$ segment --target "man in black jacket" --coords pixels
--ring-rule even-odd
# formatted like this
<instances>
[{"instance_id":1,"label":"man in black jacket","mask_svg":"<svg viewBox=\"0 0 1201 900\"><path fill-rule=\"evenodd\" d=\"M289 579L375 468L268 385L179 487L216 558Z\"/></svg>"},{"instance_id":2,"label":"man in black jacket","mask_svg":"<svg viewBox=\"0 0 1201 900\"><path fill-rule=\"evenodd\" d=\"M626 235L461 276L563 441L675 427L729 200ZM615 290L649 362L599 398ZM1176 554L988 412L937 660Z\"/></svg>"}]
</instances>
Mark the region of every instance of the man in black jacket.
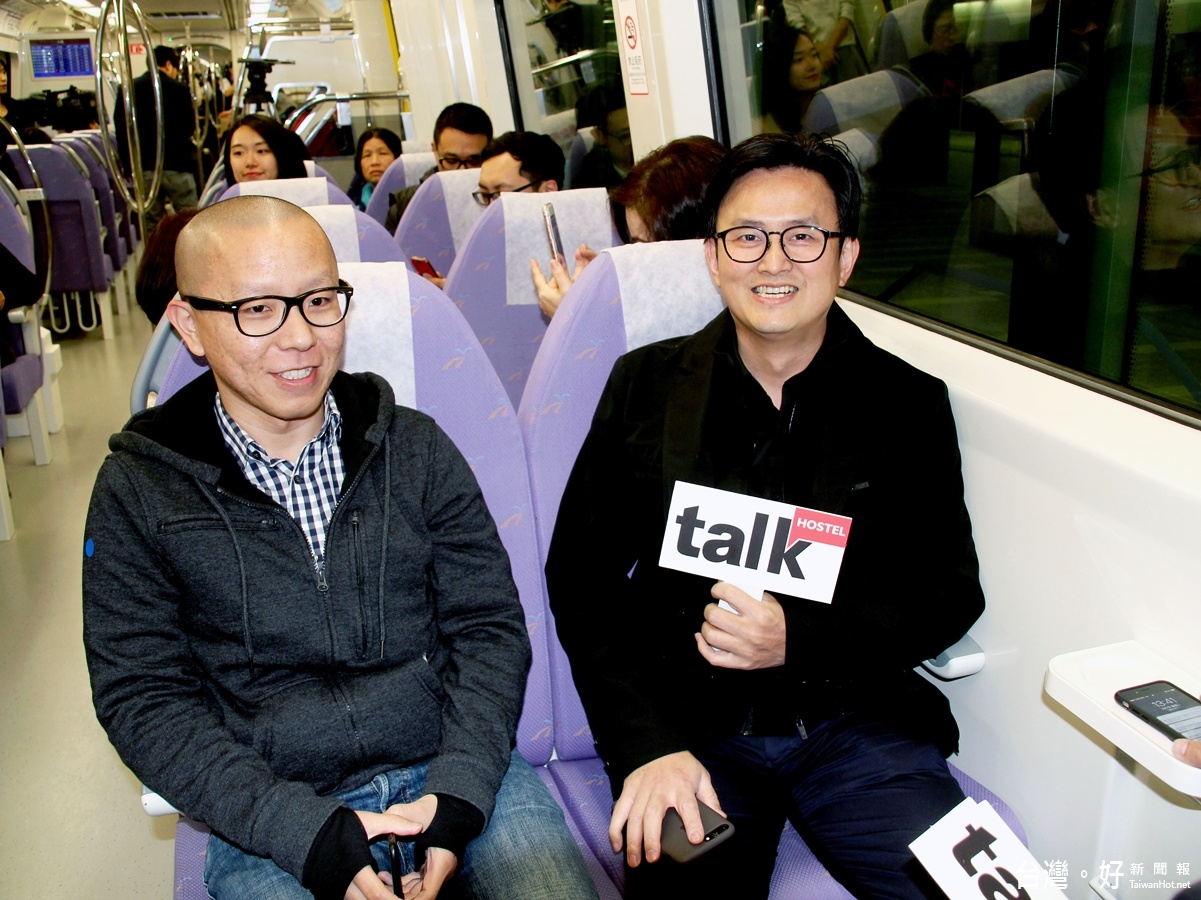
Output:
<instances>
[{"instance_id":1,"label":"man in black jacket","mask_svg":"<svg viewBox=\"0 0 1201 900\"><path fill-rule=\"evenodd\" d=\"M192 141L195 128L195 113L188 87L180 83L179 56L174 49L160 44L153 49L157 71L145 73L134 80L134 97L141 165L149 189L156 160L156 136L161 133L164 146L163 165L160 189L143 220L143 233L148 236L166 213L165 203L169 201L175 212L197 207L198 201L195 177L195 148ZM131 156L125 122L124 95L119 93L114 111L114 120L119 152L124 166L131 172ZM157 77L161 87L162 121L155 116L152 77Z\"/></svg>"},{"instance_id":2,"label":"man in black jacket","mask_svg":"<svg viewBox=\"0 0 1201 900\"><path fill-rule=\"evenodd\" d=\"M206 357L212 371L130 422L112 441L89 508L84 570L84 637L97 715L127 766L175 806L211 826L204 878L213 898L356 900L394 897L375 869L388 870L387 834L404 835L403 854L417 869L404 882L406 897L432 900L444 885L451 896L572 900L596 894L551 794L512 746L530 660L530 641L504 549L469 465L429 416L395 405L388 383L373 375L340 372L351 287L341 281L329 241L312 217L281 199L243 196L202 210L181 233L175 254L180 293L165 313L194 355Z\"/></svg>"},{"instance_id":3,"label":"man in black jacket","mask_svg":"<svg viewBox=\"0 0 1201 900\"><path fill-rule=\"evenodd\" d=\"M788 818L835 877L859 897L942 897L906 845L964 798L944 759L957 748L958 732L945 698L912 668L957 641L984 609L946 386L872 345L833 301L858 259L859 180L854 167L837 145L808 136L762 135L733 148L710 185L707 261L728 309L699 333L634 350L616 364L564 494L546 568L551 608L616 799L609 830L614 849L627 851L627 897L693 896L736 878L740 897L766 897L781 829ZM686 516L668 518L668 502L680 481L848 517L851 524L831 603L769 593L754 597L728 583L658 566L661 545ZM702 840L698 801L725 812L737 825L733 838L687 866L658 862L663 813L675 807L693 844ZM731 531L710 522L713 558L726 563Z\"/></svg>"}]
</instances>

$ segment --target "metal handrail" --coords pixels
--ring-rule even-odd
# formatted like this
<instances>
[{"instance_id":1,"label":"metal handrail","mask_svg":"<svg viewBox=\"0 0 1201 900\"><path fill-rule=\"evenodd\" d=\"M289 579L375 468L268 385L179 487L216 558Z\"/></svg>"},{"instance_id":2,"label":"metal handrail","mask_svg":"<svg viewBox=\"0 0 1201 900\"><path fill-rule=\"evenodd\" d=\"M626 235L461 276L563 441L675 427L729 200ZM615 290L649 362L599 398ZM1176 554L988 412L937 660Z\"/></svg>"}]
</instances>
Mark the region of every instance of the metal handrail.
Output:
<instances>
[{"instance_id":1,"label":"metal handrail","mask_svg":"<svg viewBox=\"0 0 1201 900\"><path fill-rule=\"evenodd\" d=\"M388 92L371 92L344 94L323 94L306 101L298 107L293 112L284 123L285 127L290 128L301 116L322 103L331 102L346 102L366 100L401 99L410 99L410 92L400 90Z\"/></svg>"},{"instance_id":2,"label":"metal handrail","mask_svg":"<svg viewBox=\"0 0 1201 900\"><path fill-rule=\"evenodd\" d=\"M35 241L35 250L37 234L32 231L32 220L28 200L37 200L41 205L43 230L45 241L45 278L40 294L45 295L49 288L53 261L53 241L50 224L49 208L42 182L35 166L19 133L4 117L0 116L0 123L10 134L32 178L35 187L31 189L18 188L5 178L6 182L15 190L20 207L30 224L31 234ZM37 261L35 252L35 267Z\"/></svg>"},{"instance_id":3,"label":"metal handrail","mask_svg":"<svg viewBox=\"0 0 1201 900\"><path fill-rule=\"evenodd\" d=\"M164 115L161 86L156 68L150 69L156 123L155 164L151 180L150 190L146 192L145 175L142 165L136 106L125 13L127 5L132 11L145 47L149 50L152 44L144 17L135 0L104 0L100 13L95 64L100 131L109 165L119 189L130 208L143 217L156 197L161 186L165 150ZM118 42L118 78L125 103L125 126L127 145L130 149L130 161L134 195L130 194L124 182L120 162L110 139L107 105L104 101L103 50L109 15L115 13ZM146 65L151 66L152 62L149 58Z\"/></svg>"},{"instance_id":4,"label":"metal handrail","mask_svg":"<svg viewBox=\"0 0 1201 900\"><path fill-rule=\"evenodd\" d=\"M584 50L545 64L541 66L531 69L531 75L535 76L561 68L603 56L618 57L617 51L606 48L597 48Z\"/></svg>"}]
</instances>

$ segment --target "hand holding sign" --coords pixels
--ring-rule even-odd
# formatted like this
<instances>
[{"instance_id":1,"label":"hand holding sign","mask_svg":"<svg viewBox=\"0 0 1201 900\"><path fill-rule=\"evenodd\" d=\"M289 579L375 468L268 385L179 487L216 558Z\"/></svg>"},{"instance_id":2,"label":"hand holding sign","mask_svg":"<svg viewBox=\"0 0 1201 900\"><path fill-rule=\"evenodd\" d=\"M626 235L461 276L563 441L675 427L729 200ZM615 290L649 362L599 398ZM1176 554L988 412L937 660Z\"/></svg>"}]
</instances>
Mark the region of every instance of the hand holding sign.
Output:
<instances>
[{"instance_id":1,"label":"hand holding sign","mask_svg":"<svg viewBox=\"0 0 1201 900\"><path fill-rule=\"evenodd\" d=\"M782 666L785 660L786 634L784 612L778 601L769 593L763 593L761 602L731 583L718 582L711 591L712 597L727 604L735 611L731 612L715 603L706 606L704 622L696 636L698 650L709 663L719 667L746 670Z\"/></svg>"}]
</instances>

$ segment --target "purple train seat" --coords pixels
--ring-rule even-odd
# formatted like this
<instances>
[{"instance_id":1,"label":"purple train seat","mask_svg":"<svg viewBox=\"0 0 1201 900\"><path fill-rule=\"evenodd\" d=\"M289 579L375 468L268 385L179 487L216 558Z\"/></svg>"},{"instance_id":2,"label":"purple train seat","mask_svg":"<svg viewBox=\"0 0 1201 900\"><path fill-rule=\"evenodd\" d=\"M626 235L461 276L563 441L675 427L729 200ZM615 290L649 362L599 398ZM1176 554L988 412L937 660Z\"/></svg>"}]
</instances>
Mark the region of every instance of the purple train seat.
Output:
<instances>
[{"instance_id":1,"label":"purple train seat","mask_svg":"<svg viewBox=\"0 0 1201 900\"><path fill-rule=\"evenodd\" d=\"M483 345L514 404L518 404L549 319L540 310L528 262L534 258L545 272L549 272L549 252L542 211L547 202L553 203L569 266L575 266L571 256L582 242L598 252L620 242L612 224L607 193L602 187L545 194L506 192L487 208L460 248L454 265L447 275L445 290L461 309Z\"/></svg>"},{"instance_id":2,"label":"purple train seat","mask_svg":"<svg viewBox=\"0 0 1201 900\"><path fill-rule=\"evenodd\" d=\"M426 258L444 276L448 275L460 247L484 210L470 195L478 189L478 170L456 170L435 173L423 182L413 197L400 222L394 236L406 259L414 256Z\"/></svg>"},{"instance_id":3,"label":"purple train seat","mask_svg":"<svg viewBox=\"0 0 1201 900\"><path fill-rule=\"evenodd\" d=\"M131 286L126 268L129 254L129 246L122 232L109 175L98 153L94 151L92 144L81 136L66 135L55 138L55 143L65 147L87 171L96 199L101 219L104 250L112 265L115 277L112 286L118 312L123 315L128 311Z\"/></svg>"},{"instance_id":4,"label":"purple train seat","mask_svg":"<svg viewBox=\"0 0 1201 900\"><path fill-rule=\"evenodd\" d=\"M384 227L365 213L352 206L338 205L306 207L306 211L315 218L325 231L332 244L338 262L377 262L404 261L399 247Z\"/></svg>"},{"instance_id":5,"label":"purple train seat","mask_svg":"<svg viewBox=\"0 0 1201 900\"><path fill-rule=\"evenodd\" d=\"M353 371L373 370L391 382L398 402L431 414L456 444L475 472L506 548L525 611L534 657L518 732L518 748L531 764L542 767L549 761L554 746L551 716L550 672L541 575L522 441L515 414L483 350L455 305L431 283L409 272L401 262L383 263L339 263L340 275L356 288L347 327L345 370ZM205 897L195 861L202 854L207 832L182 817L176 833L177 897ZM160 403L204 370L181 345L160 388ZM180 863L191 867L191 875L179 868Z\"/></svg>"},{"instance_id":6,"label":"purple train seat","mask_svg":"<svg viewBox=\"0 0 1201 900\"><path fill-rule=\"evenodd\" d=\"M52 292L82 292L96 295L103 335L106 340L113 337L113 314L109 292L113 277L113 267L103 248L100 219L89 173L80 161L60 145L30 145L27 150L44 188L48 206L54 247L51 276L48 290ZM17 168L23 179L22 188L34 188L32 181L24 183L23 165ZM19 156L10 148L10 156L19 161Z\"/></svg>"},{"instance_id":7,"label":"purple train seat","mask_svg":"<svg viewBox=\"0 0 1201 900\"><path fill-rule=\"evenodd\" d=\"M275 179L234 184L220 194L218 201L241 195L263 195L277 197L303 207L337 204L342 205L354 205L347 194L335 184L323 178L314 177L310 178Z\"/></svg>"},{"instance_id":8,"label":"purple train seat","mask_svg":"<svg viewBox=\"0 0 1201 900\"><path fill-rule=\"evenodd\" d=\"M545 559L562 493L614 361L626 351L659 340L695 332L721 311L723 304L704 261L702 240L621 246L601 253L572 287L546 333L518 411L525 442L539 543ZM610 851L607 833L612 797L606 772L596 754L586 717L572 681L569 663L559 644L548 608L556 757L548 766L568 815L590 854L618 887L624 882L622 860ZM829 875L790 826L782 833L770 896L781 899L795 897L838 900L852 896ZM988 799L1024 841L1024 831L1007 805L959 771L951 769L970 797ZM662 292L663 272L671 272L672 296L667 301Z\"/></svg>"},{"instance_id":9,"label":"purple train seat","mask_svg":"<svg viewBox=\"0 0 1201 900\"><path fill-rule=\"evenodd\" d=\"M390 205L389 194L419 183L422 176L436 165L436 157L433 151L412 153L402 153L388 168L378 182L366 207L366 213L382 225L386 220Z\"/></svg>"},{"instance_id":10,"label":"purple train seat","mask_svg":"<svg viewBox=\"0 0 1201 900\"><path fill-rule=\"evenodd\" d=\"M906 105L929 92L921 83L897 71L887 70L864 75L823 88L816 93L804 117L801 129L806 132L834 134L856 128L878 137Z\"/></svg>"},{"instance_id":11,"label":"purple train seat","mask_svg":"<svg viewBox=\"0 0 1201 900\"><path fill-rule=\"evenodd\" d=\"M26 316L28 327L13 322L6 316L0 315L0 328L6 331L16 358L13 362L0 368L0 388L3 400L3 417L15 419L5 425L13 434L27 435L31 438L35 465L46 465L53 461L43 396L44 374L37 313L40 308L39 303L32 308L34 315ZM25 313L23 308L14 312Z\"/></svg>"}]
</instances>

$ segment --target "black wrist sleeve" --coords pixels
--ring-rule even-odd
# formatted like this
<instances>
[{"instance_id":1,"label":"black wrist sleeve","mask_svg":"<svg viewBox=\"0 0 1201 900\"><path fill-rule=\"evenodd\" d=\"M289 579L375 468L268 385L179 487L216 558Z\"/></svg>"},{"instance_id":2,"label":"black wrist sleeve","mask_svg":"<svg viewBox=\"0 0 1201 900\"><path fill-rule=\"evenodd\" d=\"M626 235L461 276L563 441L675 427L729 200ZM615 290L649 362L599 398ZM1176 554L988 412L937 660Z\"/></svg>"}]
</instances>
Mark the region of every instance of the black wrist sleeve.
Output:
<instances>
[{"instance_id":1,"label":"black wrist sleeve","mask_svg":"<svg viewBox=\"0 0 1201 900\"><path fill-rule=\"evenodd\" d=\"M435 792L438 802L436 812L427 829L414 839L415 865L419 868L423 865L427 848L438 847L452 852L461 865L467 844L482 832L485 822L484 814L471 804L459 798Z\"/></svg>"},{"instance_id":2,"label":"black wrist sleeve","mask_svg":"<svg viewBox=\"0 0 1201 900\"><path fill-rule=\"evenodd\" d=\"M376 868L363 825L353 810L341 806L331 815L317 835L307 856L301 885L313 894L316 900L343 900L349 886L359 871L366 866Z\"/></svg>"}]
</instances>

